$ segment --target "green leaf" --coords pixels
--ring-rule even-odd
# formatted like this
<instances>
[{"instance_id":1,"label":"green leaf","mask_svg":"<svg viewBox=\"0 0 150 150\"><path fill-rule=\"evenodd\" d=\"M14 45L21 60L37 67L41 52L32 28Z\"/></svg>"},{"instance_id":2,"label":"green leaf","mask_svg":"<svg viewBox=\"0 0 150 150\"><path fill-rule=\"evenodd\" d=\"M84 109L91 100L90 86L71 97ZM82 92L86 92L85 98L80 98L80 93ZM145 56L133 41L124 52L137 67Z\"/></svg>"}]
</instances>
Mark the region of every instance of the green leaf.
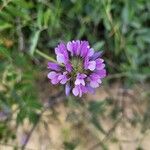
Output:
<instances>
[{"instance_id":1,"label":"green leaf","mask_svg":"<svg viewBox=\"0 0 150 150\"><path fill-rule=\"evenodd\" d=\"M91 120L91 121L96 128L104 134L106 134L106 132L101 125L100 122L97 117L93 116Z\"/></svg>"},{"instance_id":2,"label":"green leaf","mask_svg":"<svg viewBox=\"0 0 150 150\"><path fill-rule=\"evenodd\" d=\"M2 45L0 45L0 55L4 56L10 59L11 59L9 50Z\"/></svg>"},{"instance_id":3,"label":"green leaf","mask_svg":"<svg viewBox=\"0 0 150 150\"><path fill-rule=\"evenodd\" d=\"M19 124L24 122L22 121L26 118L27 114L28 113L24 110L26 109L20 109L19 113L17 115L17 121L16 119L18 125Z\"/></svg>"},{"instance_id":4,"label":"green leaf","mask_svg":"<svg viewBox=\"0 0 150 150\"><path fill-rule=\"evenodd\" d=\"M46 9L48 10L44 12L44 26L47 27L48 27L48 22L49 24L51 12L50 9Z\"/></svg>"},{"instance_id":5,"label":"green leaf","mask_svg":"<svg viewBox=\"0 0 150 150\"><path fill-rule=\"evenodd\" d=\"M12 27L13 26L9 23L5 22L0 22L0 31L5 30Z\"/></svg>"},{"instance_id":6,"label":"green leaf","mask_svg":"<svg viewBox=\"0 0 150 150\"><path fill-rule=\"evenodd\" d=\"M39 115L36 113L32 111L28 114L28 115L30 122L34 123L35 125L37 123L39 119Z\"/></svg>"},{"instance_id":7,"label":"green leaf","mask_svg":"<svg viewBox=\"0 0 150 150\"><path fill-rule=\"evenodd\" d=\"M14 0L13 2L15 5L20 7L21 8L27 9L31 9L34 5L32 1L20 0Z\"/></svg>"},{"instance_id":8,"label":"green leaf","mask_svg":"<svg viewBox=\"0 0 150 150\"><path fill-rule=\"evenodd\" d=\"M32 108L33 109L39 109L43 106L37 101L32 99L29 99L27 103L27 106Z\"/></svg>"},{"instance_id":9,"label":"green leaf","mask_svg":"<svg viewBox=\"0 0 150 150\"><path fill-rule=\"evenodd\" d=\"M93 48L95 49L93 50L101 50L105 43L104 41L99 41L101 42L96 42L98 43L94 44Z\"/></svg>"},{"instance_id":10,"label":"green leaf","mask_svg":"<svg viewBox=\"0 0 150 150\"><path fill-rule=\"evenodd\" d=\"M37 24L39 28L42 28L43 24L43 19L44 18L43 14L44 16L43 9L42 5L39 5L38 9L37 18Z\"/></svg>"},{"instance_id":11,"label":"green leaf","mask_svg":"<svg viewBox=\"0 0 150 150\"><path fill-rule=\"evenodd\" d=\"M89 108L88 108L90 112L94 114L95 115L103 113L105 109L106 103L107 102L101 101L93 101L89 103Z\"/></svg>"},{"instance_id":12,"label":"green leaf","mask_svg":"<svg viewBox=\"0 0 150 150\"><path fill-rule=\"evenodd\" d=\"M36 49L36 48L38 41L41 31L40 30L36 30L38 31L35 31L31 37L31 44L29 50L30 55L33 56Z\"/></svg>"}]
</instances>

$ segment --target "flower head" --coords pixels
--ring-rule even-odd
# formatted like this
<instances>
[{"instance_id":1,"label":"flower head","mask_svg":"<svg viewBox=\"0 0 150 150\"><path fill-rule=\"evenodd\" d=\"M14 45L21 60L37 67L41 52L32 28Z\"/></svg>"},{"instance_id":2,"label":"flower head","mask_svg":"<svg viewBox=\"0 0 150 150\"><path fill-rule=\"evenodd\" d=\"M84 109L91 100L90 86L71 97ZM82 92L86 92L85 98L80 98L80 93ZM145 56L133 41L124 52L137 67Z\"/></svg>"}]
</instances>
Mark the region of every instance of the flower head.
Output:
<instances>
[{"instance_id":1,"label":"flower head","mask_svg":"<svg viewBox=\"0 0 150 150\"><path fill-rule=\"evenodd\" d=\"M101 52L94 52L94 48L90 48L88 41L81 41L77 40L75 41L71 41L66 44L62 43L59 44L55 49L56 58L58 63L48 62L48 69L50 69L50 73L49 71L48 76L52 84L65 84L65 87L66 95L69 95L72 91L73 95L81 97L84 93L90 92L93 93L95 88L99 87L102 82L102 77L103 79L106 75L106 71L104 61L101 57Z\"/></svg>"}]
</instances>

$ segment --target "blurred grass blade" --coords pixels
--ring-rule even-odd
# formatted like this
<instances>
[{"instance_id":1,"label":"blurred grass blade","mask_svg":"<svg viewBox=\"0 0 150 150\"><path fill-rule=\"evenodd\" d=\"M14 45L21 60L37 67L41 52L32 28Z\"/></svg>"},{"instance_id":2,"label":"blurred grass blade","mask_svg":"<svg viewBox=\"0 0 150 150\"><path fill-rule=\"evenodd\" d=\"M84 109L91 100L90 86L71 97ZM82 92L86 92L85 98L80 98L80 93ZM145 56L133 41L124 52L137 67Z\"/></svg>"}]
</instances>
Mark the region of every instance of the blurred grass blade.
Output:
<instances>
[{"instance_id":1,"label":"blurred grass blade","mask_svg":"<svg viewBox=\"0 0 150 150\"><path fill-rule=\"evenodd\" d=\"M104 46L105 42L103 41L99 41L101 42L97 42L93 47L95 50L99 50Z\"/></svg>"},{"instance_id":2,"label":"blurred grass blade","mask_svg":"<svg viewBox=\"0 0 150 150\"><path fill-rule=\"evenodd\" d=\"M4 22L0 22L0 31L7 29L12 27L12 25L8 23Z\"/></svg>"},{"instance_id":3,"label":"blurred grass blade","mask_svg":"<svg viewBox=\"0 0 150 150\"><path fill-rule=\"evenodd\" d=\"M38 31L35 31L31 37L31 44L29 50L30 55L33 56L36 49L37 44L40 34L41 30L36 30Z\"/></svg>"},{"instance_id":4,"label":"blurred grass blade","mask_svg":"<svg viewBox=\"0 0 150 150\"><path fill-rule=\"evenodd\" d=\"M10 54L8 50L8 49L1 45L0 46L0 55L1 55L10 59L11 59Z\"/></svg>"}]
</instances>

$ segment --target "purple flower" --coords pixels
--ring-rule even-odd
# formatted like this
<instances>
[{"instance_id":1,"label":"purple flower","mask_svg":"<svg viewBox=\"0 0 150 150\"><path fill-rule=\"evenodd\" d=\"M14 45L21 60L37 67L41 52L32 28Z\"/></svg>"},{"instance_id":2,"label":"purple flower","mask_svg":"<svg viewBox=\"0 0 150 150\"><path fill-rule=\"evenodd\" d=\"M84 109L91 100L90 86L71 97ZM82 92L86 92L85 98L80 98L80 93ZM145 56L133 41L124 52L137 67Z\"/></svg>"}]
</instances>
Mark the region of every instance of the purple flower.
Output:
<instances>
[{"instance_id":1,"label":"purple flower","mask_svg":"<svg viewBox=\"0 0 150 150\"><path fill-rule=\"evenodd\" d=\"M48 62L48 67L46 68L56 71L61 71L61 67L57 64L56 63Z\"/></svg>"},{"instance_id":2,"label":"purple flower","mask_svg":"<svg viewBox=\"0 0 150 150\"><path fill-rule=\"evenodd\" d=\"M88 41L81 41L77 40L75 41L70 41L66 44L64 43L60 43L55 49L56 58L58 63L48 62L48 69L50 69L50 73L49 71L48 76L52 84L65 84L65 92L67 96L72 92L74 96L78 96L80 97L85 93L89 92L94 94L95 88L99 87L102 82L102 80L106 75L106 71L104 61L101 57L102 53L100 52L94 52L94 48L90 48Z\"/></svg>"},{"instance_id":3,"label":"purple flower","mask_svg":"<svg viewBox=\"0 0 150 150\"><path fill-rule=\"evenodd\" d=\"M48 78L51 79L51 83L54 84L56 84L60 82L61 81L57 78L60 76L60 73L56 73L55 71L51 71L48 75Z\"/></svg>"},{"instance_id":4,"label":"purple flower","mask_svg":"<svg viewBox=\"0 0 150 150\"><path fill-rule=\"evenodd\" d=\"M68 80L67 76L67 72L64 72L64 73L58 76L58 80L59 80L61 84L65 84Z\"/></svg>"},{"instance_id":5,"label":"purple flower","mask_svg":"<svg viewBox=\"0 0 150 150\"><path fill-rule=\"evenodd\" d=\"M85 86L85 83L84 78L88 77L87 76L86 74L82 74L78 73L76 77L75 84L76 85L81 85Z\"/></svg>"},{"instance_id":6,"label":"purple flower","mask_svg":"<svg viewBox=\"0 0 150 150\"><path fill-rule=\"evenodd\" d=\"M75 86L72 91L75 96L77 96L81 97L83 93L86 93L87 91L87 89L85 85L84 87L81 83L80 85L75 85Z\"/></svg>"}]
</instances>

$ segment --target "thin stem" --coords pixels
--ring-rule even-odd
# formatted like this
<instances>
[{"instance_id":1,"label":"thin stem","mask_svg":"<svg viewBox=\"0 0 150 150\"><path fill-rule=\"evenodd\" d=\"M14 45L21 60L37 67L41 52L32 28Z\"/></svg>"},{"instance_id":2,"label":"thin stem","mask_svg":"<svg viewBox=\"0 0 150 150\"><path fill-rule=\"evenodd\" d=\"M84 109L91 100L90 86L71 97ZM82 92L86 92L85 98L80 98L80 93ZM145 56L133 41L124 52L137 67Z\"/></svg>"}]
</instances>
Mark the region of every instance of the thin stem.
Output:
<instances>
[{"instance_id":1,"label":"thin stem","mask_svg":"<svg viewBox=\"0 0 150 150\"><path fill-rule=\"evenodd\" d=\"M38 50L34 51L39 55L43 57L44 58L45 58L50 61L57 63L58 63L55 59L42 52Z\"/></svg>"}]
</instances>

